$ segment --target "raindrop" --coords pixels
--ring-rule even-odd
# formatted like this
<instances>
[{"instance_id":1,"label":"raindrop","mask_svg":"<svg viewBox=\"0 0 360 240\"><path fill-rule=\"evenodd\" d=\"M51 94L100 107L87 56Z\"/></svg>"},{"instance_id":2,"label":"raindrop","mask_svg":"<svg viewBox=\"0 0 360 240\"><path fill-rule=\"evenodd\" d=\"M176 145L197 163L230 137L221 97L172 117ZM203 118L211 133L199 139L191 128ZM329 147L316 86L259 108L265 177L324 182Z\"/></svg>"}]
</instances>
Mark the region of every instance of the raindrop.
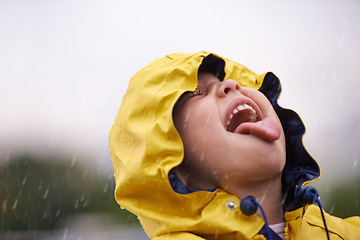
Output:
<instances>
[{"instance_id":1,"label":"raindrop","mask_svg":"<svg viewBox=\"0 0 360 240\"><path fill-rule=\"evenodd\" d=\"M191 152L195 152L197 148L197 146L194 146L191 151Z\"/></svg>"},{"instance_id":2,"label":"raindrop","mask_svg":"<svg viewBox=\"0 0 360 240\"><path fill-rule=\"evenodd\" d=\"M339 44L341 47L343 44L345 39L346 33L344 32L341 37Z\"/></svg>"},{"instance_id":3,"label":"raindrop","mask_svg":"<svg viewBox=\"0 0 360 240\"><path fill-rule=\"evenodd\" d=\"M38 190L41 190L43 186L43 182L40 182L38 186Z\"/></svg>"},{"instance_id":4,"label":"raindrop","mask_svg":"<svg viewBox=\"0 0 360 240\"><path fill-rule=\"evenodd\" d=\"M335 205L337 204L332 204L331 209L330 207L329 213L332 214L335 208Z\"/></svg>"},{"instance_id":5,"label":"raindrop","mask_svg":"<svg viewBox=\"0 0 360 240\"><path fill-rule=\"evenodd\" d=\"M49 217L49 213L48 209L45 209L43 212L42 218L44 219Z\"/></svg>"},{"instance_id":6,"label":"raindrop","mask_svg":"<svg viewBox=\"0 0 360 240\"><path fill-rule=\"evenodd\" d=\"M355 168L357 166L359 159L356 159L354 162L352 167Z\"/></svg>"},{"instance_id":7,"label":"raindrop","mask_svg":"<svg viewBox=\"0 0 360 240\"><path fill-rule=\"evenodd\" d=\"M215 231L215 235L214 238L217 239L219 234L219 230L218 229Z\"/></svg>"},{"instance_id":8,"label":"raindrop","mask_svg":"<svg viewBox=\"0 0 360 240\"><path fill-rule=\"evenodd\" d=\"M268 190L266 190L263 195L260 199L261 200L257 202L260 202L258 203L262 205L265 200L267 196Z\"/></svg>"},{"instance_id":9,"label":"raindrop","mask_svg":"<svg viewBox=\"0 0 360 240\"><path fill-rule=\"evenodd\" d=\"M77 159L75 156L72 158L72 161L70 167L71 168L73 168L75 163Z\"/></svg>"},{"instance_id":10,"label":"raindrop","mask_svg":"<svg viewBox=\"0 0 360 240\"><path fill-rule=\"evenodd\" d=\"M10 154L9 151L5 158L6 163L8 160L9 162L10 156Z\"/></svg>"},{"instance_id":11,"label":"raindrop","mask_svg":"<svg viewBox=\"0 0 360 240\"><path fill-rule=\"evenodd\" d=\"M43 197L44 199L47 198L49 191L49 189L46 189Z\"/></svg>"},{"instance_id":12,"label":"raindrop","mask_svg":"<svg viewBox=\"0 0 360 240\"><path fill-rule=\"evenodd\" d=\"M55 217L58 217L60 215L61 209L58 209L56 212Z\"/></svg>"},{"instance_id":13,"label":"raindrop","mask_svg":"<svg viewBox=\"0 0 360 240\"><path fill-rule=\"evenodd\" d=\"M79 204L78 198L75 202L74 209L77 209Z\"/></svg>"},{"instance_id":14,"label":"raindrop","mask_svg":"<svg viewBox=\"0 0 360 240\"><path fill-rule=\"evenodd\" d=\"M14 203L13 207L11 208L14 209L17 207L18 201L17 199Z\"/></svg>"},{"instance_id":15,"label":"raindrop","mask_svg":"<svg viewBox=\"0 0 360 240\"><path fill-rule=\"evenodd\" d=\"M86 207L87 206L89 201L89 197L86 197L88 198L84 201L83 206L84 207Z\"/></svg>"},{"instance_id":16,"label":"raindrop","mask_svg":"<svg viewBox=\"0 0 360 240\"><path fill-rule=\"evenodd\" d=\"M2 207L2 212L5 213L7 209L7 205L8 199L7 199L3 202Z\"/></svg>"},{"instance_id":17,"label":"raindrop","mask_svg":"<svg viewBox=\"0 0 360 240\"><path fill-rule=\"evenodd\" d=\"M108 189L108 184L105 184L103 191L103 193L106 193Z\"/></svg>"},{"instance_id":18,"label":"raindrop","mask_svg":"<svg viewBox=\"0 0 360 240\"><path fill-rule=\"evenodd\" d=\"M206 119L206 123L208 124L210 122L211 118L211 114L208 114L207 118Z\"/></svg>"},{"instance_id":19,"label":"raindrop","mask_svg":"<svg viewBox=\"0 0 360 240\"><path fill-rule=\"evenodd\" d=\"M67 227L64 232L63 239L63 240L67 239L68 231Z\"/></svg>"},{"instance_id":20,"label":"raindrop","mask_svg":"<svg viewBox=\"0 0 360 240\"><path fill-rule=\"evenodd\" d=\"M27 181L28 175L25 175L25 176L21 184L21 185L25 185L26 181Z\"/></svg>"},{"instance_id":21,"label":"raindrop","mask_svg":"<svg viewBox=\"0 0 360 240\"><path fill-rule=\"evenodd\" d=\"M81 195L80 200L80 202L83 202L85 197L84 195Z\"/></svg>"},{"instance_id":22,"label":"raindrop","mask_svg":"<svg viewBox=\"0 0 360 240\"><path fill-rule=\"evenodd\" d=\"M191 115L191 112L189 112L186 116L184 120L184 123L186 123Z\"/></svg>"}]
</instances>

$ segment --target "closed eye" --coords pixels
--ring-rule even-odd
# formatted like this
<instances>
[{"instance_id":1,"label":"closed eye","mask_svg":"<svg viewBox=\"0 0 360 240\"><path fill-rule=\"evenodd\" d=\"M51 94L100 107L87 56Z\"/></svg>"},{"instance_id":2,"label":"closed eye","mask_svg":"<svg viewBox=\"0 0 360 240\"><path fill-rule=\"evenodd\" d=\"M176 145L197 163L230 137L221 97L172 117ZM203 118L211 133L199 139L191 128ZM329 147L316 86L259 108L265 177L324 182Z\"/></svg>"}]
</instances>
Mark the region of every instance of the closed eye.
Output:
<instances>
[{"instance_id":1,"label":"closed eye","mask_svg":"<svg viewBox=\"0 0 360 240\"><path fill-rule=\"evenodd\" d=\"M212 86L213 86L217 83L221 81L215 81L211 83L206 87L206 89L205 90L201 90L199 87L194 90L195 91L189 92L186 94L186 99L200 95L202 95L206 96L210 90Z\"/></svg>"},{"instance_id":2,"label":"closed eye","mask_svg":"<svg viewBox=\"0 0 360 240\"><path fill-rule=\"evenodd\" d=\"M188 91L182 94L176 103L174 107L174 109L179 107L183 105L186 101L193 97L201 95L207 95L204 92L197 88L193 91Z\"/></svg>"},{"instance_id":3,"label":"closed eye","mask_svg":"<svg viewBox=\"0 0 360 240\"><path fill-rule=\"evenodd\" d=\"M190 95L188 96L189 98L192 97L200 95L206 95L206 92L201 91L199 88L196 88L195 91L189 92L188 94Z\"/></svg>"}]
</instances>

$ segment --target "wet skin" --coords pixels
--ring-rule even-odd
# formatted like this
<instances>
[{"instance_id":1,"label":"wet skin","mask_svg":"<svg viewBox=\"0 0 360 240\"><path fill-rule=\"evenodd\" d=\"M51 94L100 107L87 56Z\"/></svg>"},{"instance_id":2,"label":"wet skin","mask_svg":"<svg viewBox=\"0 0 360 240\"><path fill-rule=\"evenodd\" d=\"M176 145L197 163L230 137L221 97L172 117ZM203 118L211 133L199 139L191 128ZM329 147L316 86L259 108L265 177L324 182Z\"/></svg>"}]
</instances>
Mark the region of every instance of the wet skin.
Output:
<instances>
[{"instance_id":1,"label":"wet skin","mask_svg":"<svg viewBox=\"0 0 360 240\"><path fill-rule=\"evenodd\" d=\"M274 181L279 182L285 162L285 145L284 134L279 120L273 108L265 96L255 89L242 87L234 80L228 79L222 82L212 74L202 72L199 76L198 89L192 93L186 93L178 100L173 115L174 124L181 137L184 147L184 159L181 165L175 169L181 180L190 188L198 187L208 189L219 187L232 193L237 194L241 188L246 189L259 183L264 183ZM226 130L230 114L236 106L244 103L251 105L256 112L258 124L246 121L238 126L238 122L231 123L232 129ZM237 121L243 121L249 117L251 111L244 111ZM270 122L269 127L264 122Z\"/></svg>"}]
</instances>

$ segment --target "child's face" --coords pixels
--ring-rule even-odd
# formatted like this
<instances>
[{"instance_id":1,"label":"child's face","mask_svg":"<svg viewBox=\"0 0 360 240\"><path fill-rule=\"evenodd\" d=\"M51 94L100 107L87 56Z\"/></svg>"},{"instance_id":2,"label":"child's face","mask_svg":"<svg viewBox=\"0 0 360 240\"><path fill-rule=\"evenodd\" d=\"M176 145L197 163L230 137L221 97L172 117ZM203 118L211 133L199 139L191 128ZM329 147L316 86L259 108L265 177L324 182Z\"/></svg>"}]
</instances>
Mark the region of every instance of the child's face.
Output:
<instances>
[{"instance_id":1,"label":"child's face","mask_svg":"<svg viewBox=\"0 0 360 240\"><path fill-rule=\"evenodd\" d=\"M219 187L225 190L231 190L234 184L248 186L253 183L281 176L286 157L285 150L285 139L281 124L271 104L262 93L254 89L242 87L233 80L225 80L221 82L213 74L203 73L199 75L198 89L193 93L185 93L179 99L173 113L174 124L182 139L184 146L184 159L182 163L176 170L184 182L191 188L199 187L207 189L215 187Z\"/></svg>"}]
</instances>

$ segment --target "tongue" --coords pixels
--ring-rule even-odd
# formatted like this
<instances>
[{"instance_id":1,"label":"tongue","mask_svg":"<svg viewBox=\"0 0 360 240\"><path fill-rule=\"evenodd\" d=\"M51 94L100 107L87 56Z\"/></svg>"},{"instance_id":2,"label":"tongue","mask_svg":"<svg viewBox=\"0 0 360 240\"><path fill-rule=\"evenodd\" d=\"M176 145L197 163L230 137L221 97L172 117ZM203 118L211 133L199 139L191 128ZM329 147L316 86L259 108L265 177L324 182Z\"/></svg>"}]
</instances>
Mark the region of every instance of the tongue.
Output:
<instances>
[{"instance_id":1,"label":"tongue","mask_svg":"<svg viewBox=\"0 0 360 240\"><path fill-rule=\"evenodd\" d=\"M265 140L270 141L274 141L280 138L281 129L278 122L271 118L266 118L262 120L254 123L252 122L245 122L241 124L236 128L234 133L243 134L252 134Z\"/></svg>"}]
</instances>

